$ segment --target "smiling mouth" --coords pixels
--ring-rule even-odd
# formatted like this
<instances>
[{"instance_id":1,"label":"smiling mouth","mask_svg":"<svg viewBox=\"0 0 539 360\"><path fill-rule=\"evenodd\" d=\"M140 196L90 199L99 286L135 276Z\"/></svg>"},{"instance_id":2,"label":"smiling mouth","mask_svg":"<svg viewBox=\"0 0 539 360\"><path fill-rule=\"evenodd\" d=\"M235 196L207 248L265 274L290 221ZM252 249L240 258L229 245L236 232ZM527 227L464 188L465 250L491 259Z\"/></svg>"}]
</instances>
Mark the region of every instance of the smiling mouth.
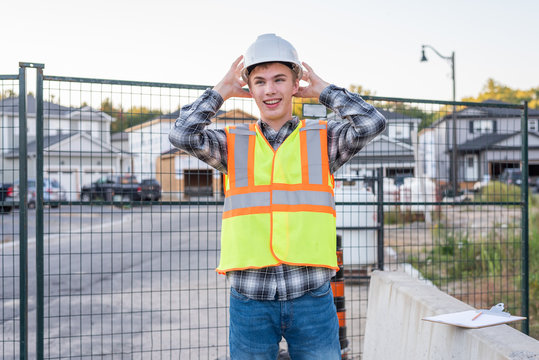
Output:
<instances>
[{"instance_id":1,"label":"smiling mouth","mask_svg":"<svg viewBox=\"0 0 539 360\"><path fill-rule=\"evenodd\" d=\"M280 99L270 99L272 100L267 100L263 102L267 105L274 105L280 102L282 100Z\"/></svg>"}]
</instances>

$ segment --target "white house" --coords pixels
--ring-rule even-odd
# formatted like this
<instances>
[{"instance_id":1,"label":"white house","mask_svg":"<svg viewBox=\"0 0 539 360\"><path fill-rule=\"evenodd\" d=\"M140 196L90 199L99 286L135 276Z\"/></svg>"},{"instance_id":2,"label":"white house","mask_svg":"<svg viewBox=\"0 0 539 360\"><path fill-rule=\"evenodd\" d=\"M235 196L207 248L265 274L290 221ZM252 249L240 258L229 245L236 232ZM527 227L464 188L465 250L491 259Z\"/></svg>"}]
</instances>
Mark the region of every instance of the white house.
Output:
<instances>
[{"instance_id":1,"label":"white house","mask_svg":"<svg viewBox=\"0 0 539 360\"><path fill-rule=\"evenodd\" d=\"M90 183L107 174L128 172L131 164L131 155L96 139L84 132L67 134L60 134L44 137L44 171L45 177L58 180L65 191L68 200L78 200L82 186ZM36 141L28 142L27 153L28 178L36 179ZM3 161L7 168L18 169L19 161L19 148L4 154Z\"/></svg>"},{"instance_id":2,"label":"white house","mask_svg":"<svg viewBox=\"0 0 539 360\"><path fill-rule=\"evenodd\" d=\"M75 108L44 101L43 108L44 150L43 148L45 177L58 180L68 195L68 200L77 200L82 186L90 183L97 178L105 174L114 173L131 172L131 154L111 146L110 125L113 119L108 114L87 106ZM0 173L3 182L10 182L18 179L19 157L19 128L18 97L11 97L0 100L0 159L3 165ZM27 95L27 130L28 178L36 178L36 155L37 151L36 136L36 99L31 95Z\"/></svg>"},{"instance_id":3,"label":"white house","mask_svg":"<svg viewBox=\"0 0 539 360\"><path fill-rule=\"evenodd\" d=\"M486 100L485 104L501 105L492 107L488 106L467 107L455 113L457 172L458 181L461 187L470 188L486 174L492 179L496 178L507 168L519 168L521 161L521 122L522 110L504 107L502 101ZM438 180L442 183L451 181L451 159L453 148L452 134L453 128L453 119L452 114L448 114L437 121L428 128L421 131L419 135L420 148L424 153L423 163L425 174L429 177ZM528 145L529 173L530 177L539 177L539 123L539 111L531 109L528 112Z\"/></svg>"}]
</instances>

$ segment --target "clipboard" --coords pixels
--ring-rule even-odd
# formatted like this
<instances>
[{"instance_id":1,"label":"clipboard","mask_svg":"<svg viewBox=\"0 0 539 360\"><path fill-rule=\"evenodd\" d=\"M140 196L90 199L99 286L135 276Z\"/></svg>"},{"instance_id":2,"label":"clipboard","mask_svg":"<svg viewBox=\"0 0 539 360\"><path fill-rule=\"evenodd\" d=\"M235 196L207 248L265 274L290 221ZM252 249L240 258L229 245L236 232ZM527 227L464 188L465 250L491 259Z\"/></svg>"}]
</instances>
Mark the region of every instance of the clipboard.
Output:
<instances>
[{"instance_id":1,"label":"clipboard","mask_svg":"<svg viewBox=\"0 0 539 360\"><path fill-rule=\"evenodd\" d=\"M474 329L498 325L523 320L527 318L519 316L513 316L509 313L503 311L504 307L504 303L499 303L488 310L484 309L478 310L471 310L453 313L437 315L423 318L422 320L456 326L470 329Z\"/></svg>"}]
</instances>

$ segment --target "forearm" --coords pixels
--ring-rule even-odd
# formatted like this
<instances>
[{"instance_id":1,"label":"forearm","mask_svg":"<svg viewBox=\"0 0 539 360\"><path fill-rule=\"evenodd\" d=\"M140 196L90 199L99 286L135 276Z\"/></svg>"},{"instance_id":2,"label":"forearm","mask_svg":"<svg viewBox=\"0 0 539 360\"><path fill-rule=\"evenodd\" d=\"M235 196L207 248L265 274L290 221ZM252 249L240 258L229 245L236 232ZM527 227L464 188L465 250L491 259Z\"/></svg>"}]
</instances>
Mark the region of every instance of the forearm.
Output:
<instances>
[{"instance_id":1,"label":"forearm","mask_svg":"<svg viewBox=\"0 0 539 360\"><path fill-rule=\"evenodd\" d=\"M225 131L221 129L215 130L206 129L207 126L211 124L211 119L216 113L223 103L222 97L216 92L212 90L206 90L196 101L189 105L182 107L180 114L169 134L169 140L172 145L197 158L220 171L226 173L227 165L227 153L226 136Z\"/></svg>"},{"instance_id":2,"label":"forearm","mask_svg":"<svg viewBox=\"0 0 539 360\"><path fill-rule=\"evenodd\" d=\"M320 94L320 102L333 111L346 121L340 122L332 121L328 123L328 145L330 166L332 173L349 160L360 150L375 137L385 130L386 123L386 119L375 107L365 102L358 94L352 93L342 88L330 85Z\"/></svg>"}]
</instances>

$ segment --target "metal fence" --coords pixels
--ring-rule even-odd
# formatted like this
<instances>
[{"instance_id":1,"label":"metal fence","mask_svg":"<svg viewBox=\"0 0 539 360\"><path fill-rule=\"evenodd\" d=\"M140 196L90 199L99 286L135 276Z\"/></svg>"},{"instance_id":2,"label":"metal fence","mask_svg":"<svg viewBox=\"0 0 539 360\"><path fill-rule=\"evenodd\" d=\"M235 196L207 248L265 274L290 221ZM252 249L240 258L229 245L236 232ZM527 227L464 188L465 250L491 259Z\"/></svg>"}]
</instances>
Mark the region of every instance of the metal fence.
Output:
<instances>
[{"instance_id":1,"label":"metal fence","mask_svg":"<svg viewBox=\"0 0 539 360\"><path fill-rule=\"evenodd\" d=\"M179 107L193 102L207 88L203 86L64 77L43 75L43 65L21 63L20 75L0 77L1 183L11 184L20 198L18 208L0 217L1 302L0 357L41 359L109 357L136 358L226 359L228 348L228 282L214 271L218 261L222 196L221 175L215 170L170 146L167 134L177 118ZM335 174L338 230L343 242L345 320L348 359L361 358L370 271L377 269L407 272L478 308L503 301L512 313L528 316L528 175L537 176L539 170L528 164L528 112L526 104L467 103L372 97L364 97L382 111L388 120L388 129ZM260 114L250 99L229 99L212 121L215 129L230 123L253 122ZM37 68L36 93L26 92L26 68ZM153 196L153 178L161 187L159 197ZM331 112L329 121L344 121ZM528 322L516 326L528 333Z\"/></svg>"}]
</instances>

